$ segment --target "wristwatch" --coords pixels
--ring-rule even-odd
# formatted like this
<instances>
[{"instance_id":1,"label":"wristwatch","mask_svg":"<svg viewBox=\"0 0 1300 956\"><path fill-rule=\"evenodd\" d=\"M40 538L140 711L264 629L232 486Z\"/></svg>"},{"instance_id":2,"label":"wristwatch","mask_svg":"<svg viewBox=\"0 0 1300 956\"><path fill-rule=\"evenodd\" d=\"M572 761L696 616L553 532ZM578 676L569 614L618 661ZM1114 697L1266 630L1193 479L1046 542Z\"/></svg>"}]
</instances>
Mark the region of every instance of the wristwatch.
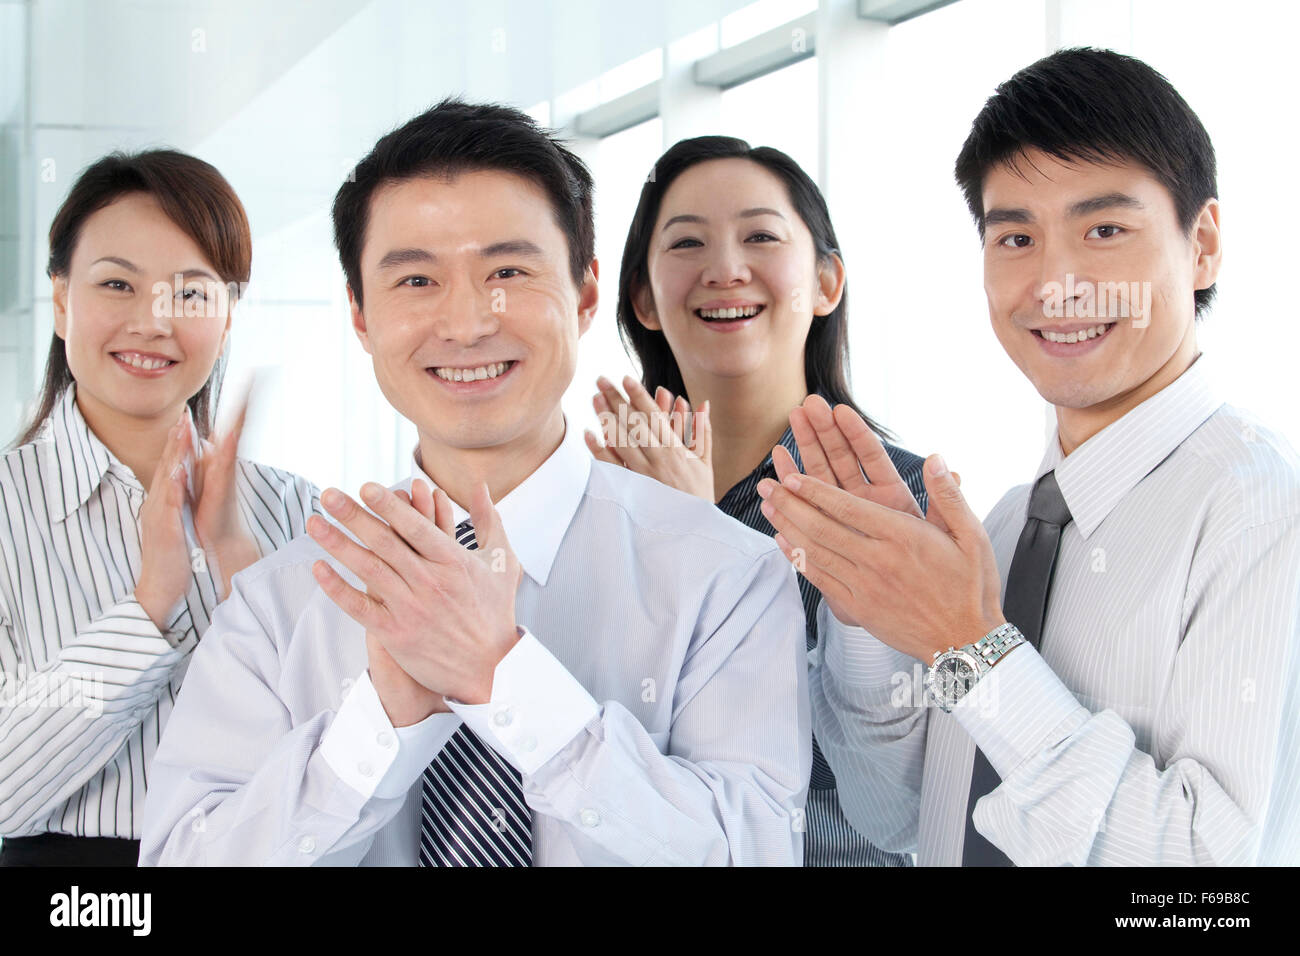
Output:
<instances>
[{"instance_id":1,"label":"wristwatch","mask_svg":"<svg viewBox=\"0 0 1300 956\"><path fill-rule=\"evenodd\" d=\"M951 713L956 705L985 674L1013 648L1025 642L1025 638L1013 624L1005 623L978 640L959 649L950 647L948 651L936 654L927 674L926 683L935 700L944 712Z\"/></svg>"}]
</instances>

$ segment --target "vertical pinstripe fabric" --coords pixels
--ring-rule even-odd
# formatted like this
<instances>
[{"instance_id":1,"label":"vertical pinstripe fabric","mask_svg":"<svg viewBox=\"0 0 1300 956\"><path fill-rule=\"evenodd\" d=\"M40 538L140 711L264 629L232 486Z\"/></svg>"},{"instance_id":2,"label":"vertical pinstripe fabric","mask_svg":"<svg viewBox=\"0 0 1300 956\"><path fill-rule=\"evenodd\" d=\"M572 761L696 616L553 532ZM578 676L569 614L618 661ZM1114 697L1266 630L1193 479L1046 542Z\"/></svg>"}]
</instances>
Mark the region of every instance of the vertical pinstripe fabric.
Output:
<instances>
[{"instance_id":1,"label":"vertical pinstripe fabric","mask_svg":"<svg viewBox=\"0 0 1300 956\"><path fill-rule=\"evenodd\" d=\"M1063 531L1040 655L1025 645L1008 656L950 716L930 708L921 802L918 859L921 864L959 864L975 737L1003 776L1003 784L976 805L978 830L1019 865L1300 864L1300 465L1291 446L1248 413L1222 403L1203 355L1178 380L1063 458L1054 434L1036 477L1053 469L1074 521ZM1004 580L1025 516L1029 485L1010 492L985 520Z\"/></svg>"},{"instance_id":2,"label":"vertical pinstripe fabric","mask_svg":"<svg viewBox=\"0 0 1300 956\"><path fill-rule=\"evenodd\" d=\"M194 571L189 589L162 635L132 596L142 566L138 514L146 493L137 479L95 436L76 407L74 387L61 396L41 436L0 459L0 835L23 836L46 832L139 839L149 767L193 649L217 604L217 585L208 569ZM240 459L237 476L238 505L264 555L304 532L306 516L319 508L316 489L299 476Z\"/></svg>"},{"instance_id":3,"label":"vertical pinstripe fabric","mask_svg":"<svg viewBox=\"0 0 1300 956\"><path fill-rule=\"evenodd\" d=\"M813 764L807 803L804 866L910 866L911 860L908 854L888 853L876 847L848 822L840 805L835 777L814 736L813 745ZM776 478L770 453L753 472L730 489L717 505L721 510L764 535L773 536L775 530L760 511L762 500L755 489L762 478ZM886 450L899 473L924 510L926 495L922 474L924 459L886 442ZM817 618L822 595L802 574L798 579L806 620L807 648L812 653L818 645ZM787 428L779 442L802 468L798 447L791 430ZM810 664L816 657L810 654Z\"/></svg>"}]
</instances>

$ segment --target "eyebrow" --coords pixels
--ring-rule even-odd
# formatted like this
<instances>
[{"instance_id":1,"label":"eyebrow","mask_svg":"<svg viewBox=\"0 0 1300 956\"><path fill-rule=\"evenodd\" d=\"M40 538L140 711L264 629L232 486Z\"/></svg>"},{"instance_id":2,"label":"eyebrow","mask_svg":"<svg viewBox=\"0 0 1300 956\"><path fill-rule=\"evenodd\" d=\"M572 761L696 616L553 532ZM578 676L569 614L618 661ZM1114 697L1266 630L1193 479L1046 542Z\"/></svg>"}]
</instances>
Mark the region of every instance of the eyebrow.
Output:
<instances>
[{"instance_id":1,"label":"eyebrow","mask_svg":"<svg viewBox=\"0 0 1300 956\"><path fill-rule=\"evenodd\" d=\"M1135 197L1119 192L1112 192L1076 202L1067 210L1067 215L1072 218L1087 215L1107 208L1121 208L1144 209L1145 205Z\"/></svg>"},{"instance_id":2,"label":"eyebrow","mask_svg":"<svg viewBox=\"0 0 1300 956\"><path fill-rule=\"evenodd\" d=\"M737 218L751 218L764 215L773 215L783 219L787 218L780 212L774 209L766 207L754 207L740 211ZM705 217L689 214L682 214L671 218L665 222L663 229L680 222L685 222L703 224L708 221Z\"/></svg>"},{"instance_id":3,"label":"eyebrow","mask_svg":"<svg viewBox=\"0 0 1300 956\"><path fill-rule=\"evenodd\" d=\"M115 256L105 256L92 262L91 266L104 262L113 263L133 273L139 273L141 269L129 261ZM194 277L204 277L216 282L221 281L206 269L198 268L190 268L179 273L186 279Z\"/></svg>"},{"instance_id":4,"label":"eyebrow","mask_svg":"<svg viewBox=\"0 0 1300 956\"><path fill-rule=\"evenodd\" d=\"M476 251L479 258L489 258L503 256L524 256L536 258L542 258L544 254L536 243L525 239L513 239L493 243ZM402 248L388 251L380 260L377 267L381 270L414 264L434 263L437 257L428 250L417 248Z\"/></svg>"},{"instance_id":5,"label":"eyebrow","mask_svg":"<svg viewBox=\"0 0 1300 956\"><path fill-rule=\"evenodd\" d=\"M129 261L115 256L104 256L91 263L91 267L101 262L109 262L120 266L132 272L139 272L139 268Z\"/></svg>"},{"instance_id":6,"label":"eyebrow","mask_svg":"<svg viewBox=\"0 0 1300 956\"><path fill-rule=\"evenodd\" d=\"M504 256L523 256L537 258L543 258L543 253L541 248L530 240L522 239L514 239L494 243L481 249L478 254L482 258L490 258Z\"/></svg>"},{"instance_id":7,"label":"eyebrow","mask_svg":"<svg viewBox=\"0 0 1300 956\"><path fill-rule=\"evenodd\" d=\"M388 251L379 261L377 268L381 270L418 263L432 263L436 257L429 251L417 248L402 248Z\"/></svg>"},{"instance_id":8,"label":"eyebrow","mask_svg":"<svg viewBox=\"0 0 1300 956\"><path fill-rule=\"evenodd\" d=\"M1071 205L1067 210L1067 217L1076 218L1092 214L1105 209L1116 208L1145 209L1145 204L1134 197L1120 192L1113 192L1081 200ZM985 226L1007 223L1024 224L1032 223L1036 220L1032 213L1023 208L996 207L986 212L984 219Z\"/></svg>"}]
</instances>

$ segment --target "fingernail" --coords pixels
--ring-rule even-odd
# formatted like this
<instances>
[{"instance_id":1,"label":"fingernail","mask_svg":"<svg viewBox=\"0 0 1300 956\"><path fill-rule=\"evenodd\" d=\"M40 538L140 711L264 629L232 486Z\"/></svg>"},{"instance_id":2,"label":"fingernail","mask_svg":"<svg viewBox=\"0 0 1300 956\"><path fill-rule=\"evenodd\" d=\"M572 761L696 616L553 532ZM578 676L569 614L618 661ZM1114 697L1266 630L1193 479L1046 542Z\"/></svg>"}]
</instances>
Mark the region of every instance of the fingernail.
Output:
<instances>
[{"instance_id":1,"label":"fingernail","mask_svg":"<svg viewBox=\"0 0 1300 956\"><path fill-rule=\"evenodd\" d=\"M757 492L761 498L765 499L769 497L774 489L776 483L769 479L765 478L760 481L756 487Z\"/></svg>"},{"instance_id":2,"label":"fingernail","mask_svg":"<svg viewBox=\"0 0 1300 956\"><path fill-rule=\"evenodd\" d=\"M612 388L612 383L604 376L602 375L597 377L597 385L602 388Z\"/></svg>"},{"instance_id":3,"label":"fingernail","mask_svg":"<svg viewBox=\"0 0 1300 956\"><path fill-rule=\"evenodd\" d=\"M375 504L382 498L382 490L378 484L367 482L361 489L361 498L368 504Z\"/></svg>"},{"instance_id":4,"label":"fingernail","mask_svg":"<svg viewBox=\"0 0 1300 956\"><path fill-rule=\"evenodd\" d=\"M771 503L765 500L760 506L761 513L766 517L770 518L773 514L775 509Z\"/></svg>"},{"instance_id":5,"label":"fingernail","mask_svg":"<svg viewBox=\"0 0 1300 956\"><path fill-rule=\"evenodd\" d=\"M328 508L335 509L341 508L344 503L344 498L340 491L330 488L325 491L322 495L322 501Z\"/></svg>"},{"instance_id":6,"label":"fingernail","mask_svg":"<svg viewBox=\"0 0 1300 956\"><path fill-rule=\"evenodd\" d=\"M802 483L802 477L797 473L792 472L781 481L790 491L798 491Z\"/></svg>"},{"instance_id":7,"label":"fingernail","mask_svg":"<svg viewBox=\"0 0 1300 956\"><path fill-rule=\"evenodd\" d=\"M927 466L930 472L933 477L942 477L948 474L948 470L945 462L941 455L935 454L931 459Z\"/></svg>"}]
</instances>

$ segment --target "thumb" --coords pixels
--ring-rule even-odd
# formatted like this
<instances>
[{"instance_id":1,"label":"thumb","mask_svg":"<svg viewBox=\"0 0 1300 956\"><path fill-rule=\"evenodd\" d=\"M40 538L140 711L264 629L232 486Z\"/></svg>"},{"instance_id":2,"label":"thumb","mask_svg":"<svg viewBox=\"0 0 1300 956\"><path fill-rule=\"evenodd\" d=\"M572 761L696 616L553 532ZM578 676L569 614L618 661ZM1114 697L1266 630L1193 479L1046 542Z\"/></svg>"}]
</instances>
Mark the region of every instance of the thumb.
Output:
<instances>
[{"instance_id":1,"label":"thumb","mask_svg":"<svg viewBox=\"0 0 1300 956\"><path fill-rule=\"evenodd\" d=\"M496 510L485 482L480 482L470 498L470 518L474 528L479 550L490 558L498 547L504 549L508 561L513 562L514 556L507 539L499 514Z\"/></svg>"},{"instance_id":2,"label":"thumb","mask_svg":"<svg viewBox=\"0 0 1300 956\"><path fill-rule=\"evenodd\" d=\"M951 536L952 532L947 523L944 519L939 508L927 508L925 517L928 521L940 530ZM961 477L959 473L954 471L952 475L959 488L961 484Z\"/></svg>"},{"instance_id":3,"label":"thumb","mask_svg":"<svg viewBox=\"0 0 1300 956\"><path fill-rule=\"evenodd\" d=\"M709 400L706 399L702 406L694 415L692 449L703 461L711 466L712 448L712 430Z\"/></svg>"},{"instance_id":4,"label":"thumb","mask_svg":"<svg viewBox=\"0 0 1300 956\"><path fill-rule=\"evenodd\" d=\"M960 539L970 534L974 528L980 526L979 520L971 510L961 492L958 479L948 469L942 457L936 454L926 460L924 468L924 480L929 500L928 519L954 537Z\"/></svg>"}]
</instances>

